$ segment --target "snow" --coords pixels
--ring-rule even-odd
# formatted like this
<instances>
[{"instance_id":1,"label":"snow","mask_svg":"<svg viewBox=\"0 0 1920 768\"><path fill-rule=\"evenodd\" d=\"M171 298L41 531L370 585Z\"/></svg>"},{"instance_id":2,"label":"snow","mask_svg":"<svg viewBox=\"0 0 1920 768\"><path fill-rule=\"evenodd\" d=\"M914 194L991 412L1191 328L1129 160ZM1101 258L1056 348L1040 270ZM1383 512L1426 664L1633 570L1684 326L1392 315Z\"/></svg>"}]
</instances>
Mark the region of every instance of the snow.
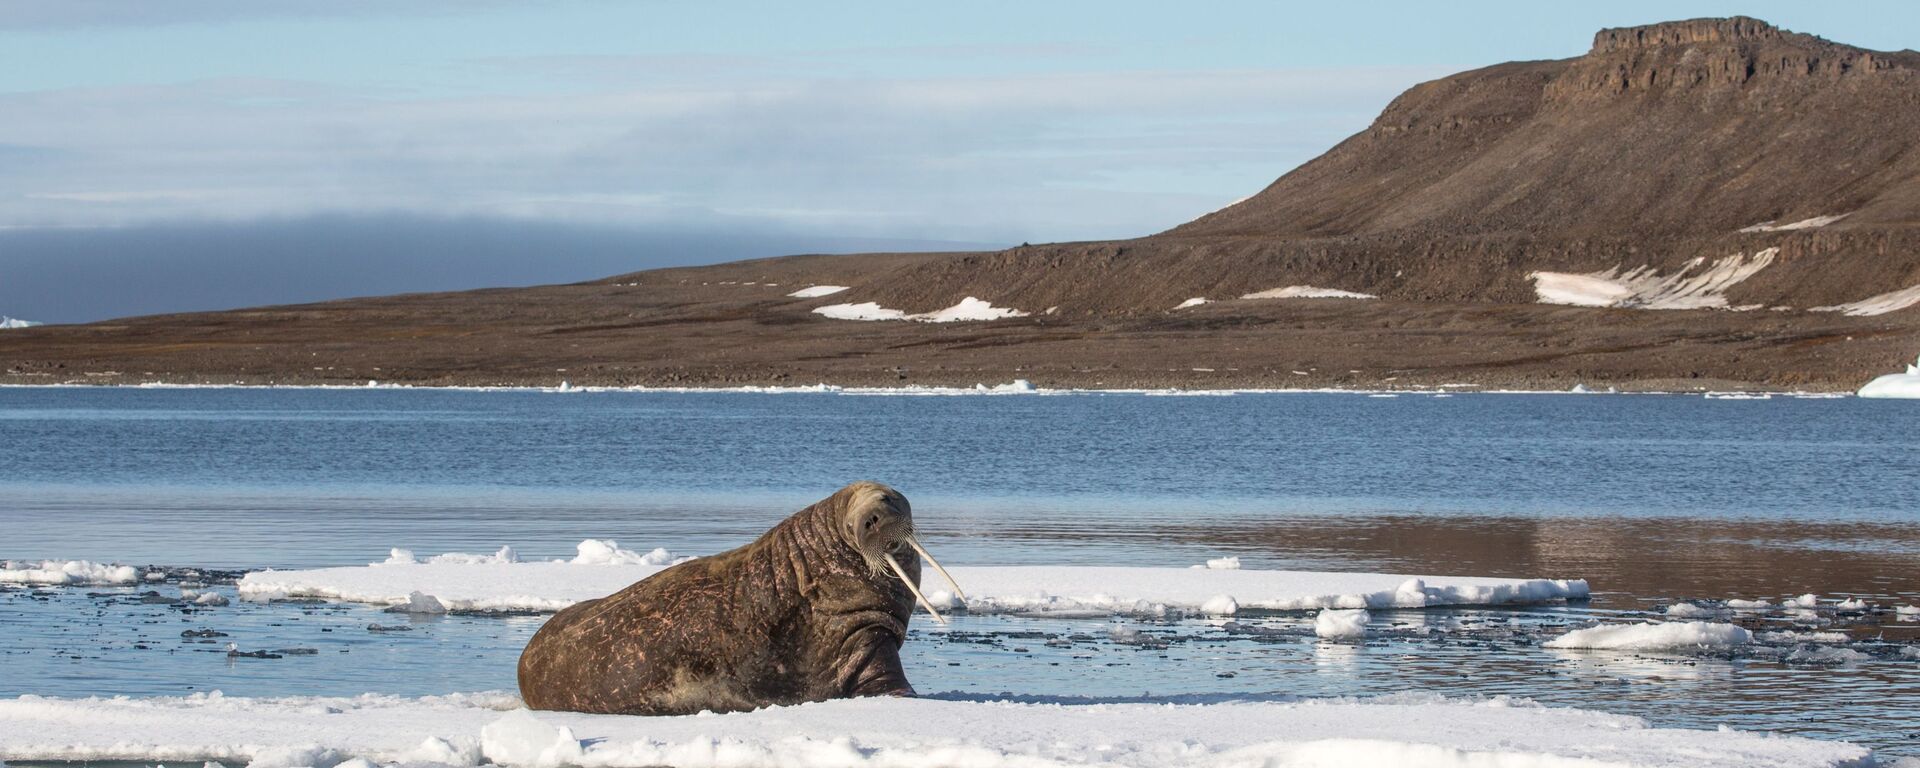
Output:
<instances>
[{"instance_id":1,"label":"snow","mask_svg":"<svg viewBox=\"0 0 1920 768\"><path fill-rule=\"evenodd\" d=\"M1818 228L1834 223L1851 214L1843 214L1818 216L1782 225L1776 225L1773 221L1764 222L1739 229L1739 233L1760 233L1784 231L1793 231Z\"/></svg>"},{"instance_id":2,"label":"snow","mask_svg":"<svg viewBox=\"0 0 1920 768\"><path fill-rule=\"evenodd\" d=\"M850 286L822 285L814 285L786 294L794 298L818 298L842 292L850 289Z\"/></svg>"},{"instance_id":3,"label":"snow","mask_svg":"<svg viewBox=\"0 0 1920 768\"><path fill-rule=\"evenodd\" d=\"M4 316L0 316L0 330L9 329L19 329L41 325L42 323Z\"/></svg>"},{"instance_id":4,"label":"snow","mask_svg":"<svg viewBox=\"0 0 1920 768\"><path fill-rule=\"evenodd\" d=\"M1878 377L1863 386L1856 394L1861 398L1920 399L1920 360L1913 365L1909 365L1904 373L1889 374Z\"/></svg>"},{"instance_id":5,"label":"snow","mask_svg":"<svg viewBox=\"0 0 1920 768\"><path fill-rule=\"evenodd\" d=\"M1177 310L1203 305L1209 303L1208 299L1201 297L1194 297L1184 300L1173 308Z\"/></svg>"},{"instance_id":6,"label":"snow","mask_svg":"<svg viewBox=\"0 0 1920 768\"><path fill-rule=\"evenodd\" d=\"M1271 289L1243 295L1241 299L1326 298L1351 299L1377 299L1377 295L1306 285L1297 285Z\"/></svg>"},{"instance_id":7,"label":"snow","mask_svg":"<svg viewBox=\"0 0 1920 768\"><path fill-rule=\"evenodd\" d=\"M832 319L864 321L903 320L909 317L904 311L881 307L875 302L863 302L865 303L836 304L815 308L812 312Z\"/></svg>"},{"instance_id":8,"label":"snow","mask_svg":"<svg viewBox=\"0 0 1920 768\"><path fill-rule=\"evenodd\" d=\"M1854 302L1828 306L1814 307L1809 311L1824 312L1838 312L1851 316L1872 316L1884 314L1904 309L1920 303L1920 284L1906 288L1876 295Z\"/></svg>"},{"instance_id":9,"label":"snow","mask_svg":"<svg viewBox=\"0 0 1920 768\"><path fill-rule=\"evenodd\" d=\"M304 765L356 768L372 763L491 764L532 768L638 766L969 766L974 768L1088 766L1267 766L1271 768L1350 765L1540 768L1666 766L1791 768L1867 764L1873 755L1860 745L1750 732L1656 728L1632 716L1540 706L1524 699L1452 700L1432 695L1204 704L1056 703L880 698L843 700L730 714L647 718L526 711L513 695L495 692L412 698L395 696L242 698L211 693L180 697L60 699L29 696L0 701L0 758L15 761L221 762L258 768Z\"/></svg>"},{"instance_id":10,"label":"snow","mask_svg":"<svg viewBox=\"0 0 1920 768\"><path fill-rule=\"evenodd\" d=\"M1779 248L1767 248L1751 255L1736 254L1719 259L1708 265L1704 256L1693 259L1672 275L1662 276L1653 267L1643 266L1621 273L1619 266L1597 273L1578 274L1537 271L1527 275L1534 281L1538 303L1578 306L1667 310L1684 309L1730 308L1724 292L1772 264Z\"/></svg>"},{"instance_id":11,"label":"snow","mask_svg":"<svg viewBox=\"0 0 1920 768\"><path fill-rule=\"evenodd\" d=\"M1679 602L1668 607L1664 614L1668 617L1682 619L1710 618L1721 613L1715 609L1688 602Z\"/></svg>"},{"instance_id":12,"label":"snow","mask_svg":"<svg viewBox=\"0 0 1920 768\"><path fill-rule=\"evenodd\" d=\"M1210 616L1225 616L1237 614L1239 608L1238 602L1230 595L1218 595L1207 600L1201 605L1200 612Z\"/></svg>"},{"instance_id":13,"label":"snow","mask_svg":"<svg viewBox=\"0 0 1920 768\"><path fill-rule=\"evenodd\" d=\"M1231 556L1227 557L1206 560L1205 567L1209 569L1222 570L1236 570L1241 568L1241 560L1236 556Z\"/></svg>"},{"instance_id":14,"label":"snow","mask_svg":"<svg viewBox=\"0 0 1920 768\"><path fill-rule=\"evenodd\" d=\"M1697 622L1643 623L1627 625L1604 625L1575 630L1545 643L1543 647L1572 649L1646 650L1731 647L1750 644L1755 640L1752 632L1735 624Z\"/></svg>"},{"instance_id":15,"label":"snow","mask_svg":"<svg viewBox=\"0 0 1920 768\"><path fill-rule=\"evenodd\" d=\"M634 551L620 548L617 541L610 539L587 539L576 545L577 555L569 562L579 565L643 565L662 566L675 564L694 558L678 556L665 548L656 548L643 555Z\"/></svg>"},{"instance_id":16,"label":"snow","mask_svg":"<svg viewBox=\"0 0 1920 768\"><path fill-rule=\"evenodd\" d=\"M901 310L885 308L874 302L830 305L816 308L812 312L834 319L867 321L902 320L936 323L971 321L987 321L1015 317L1023 317L1030 314L1014 308L995 307L990 303L969 295L953 306L933 312L910 315Z\"/></svg>"},{"instance_id":17,"label":"snow","mask_svg":"<svg viewBox=\"0 0 1920 768\"><path fill-rule=\"evenodd\" d=\"M10 560L0 563L0 583L43 585L125 585L138 583L139 572L131 566L101 564L83 560L71 560L17 561Z\"/></svg>"},{"instance_id":18,"label":"snow","mask_svg":"<svg viewBox=\"0 0 1920 768\"><path fill-rule=\"evenodd\" d=\"M1317 637L1334 640L1354 640L1363 639L1366 634L1366 625L1371 617L1365 609L1328 609L1321 611L1316 615L1314 629Z\"/></svg>"},{"instance_id":19,"label":"snow","mask_svg":"<svg viewBox=\"0 0 1920 768\"><path fill-rule=\"evenodd\" d=\"M1589 585L1583 580L1522 579L1233 569L1075 566L961 566L950 568L969 596L966 607L975 613L1080 612L1159 615L1171 611L1201 611L1208 602L1220 596L1234 596L1238 610L1310 610L1326 608L1413 608L1444 605L1527 604L1586 598ZM434 597L450 611L555 611L579 601L608 595L667 567L665 563L618 559L613 562L484 562L431 558L426 562L386 562L368 566L249 573L237 584L241 598L254 601L293 598L317 598L391 606L411 603L415 592Z\"/></svg>"}]
</instances>

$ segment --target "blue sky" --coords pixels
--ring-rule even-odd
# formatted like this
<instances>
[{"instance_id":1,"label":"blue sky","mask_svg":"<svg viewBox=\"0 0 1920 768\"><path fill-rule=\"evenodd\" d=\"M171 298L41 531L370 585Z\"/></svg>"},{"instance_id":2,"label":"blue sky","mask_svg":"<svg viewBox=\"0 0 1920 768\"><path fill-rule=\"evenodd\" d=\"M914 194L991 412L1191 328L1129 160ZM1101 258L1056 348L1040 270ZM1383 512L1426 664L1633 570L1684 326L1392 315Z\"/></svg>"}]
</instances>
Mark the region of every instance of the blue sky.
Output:
<instances>
[{"instance_id":1,"label":"blue sky","mask_svg":"<svg viewBox=\"0 0 1920 768\"><path fill-rule=\"evenodd\" d=\"M1393 95L1420 81L1500 61L1578 56L1601 27L1740 13L1867 48L1911 48L1920 32L1920 3L1336 3L992 2L946 3L388 2L373 0L0 0L0 218L0 230L245 225L318 216L513 220L791 239L797 248L831 237L1006 243L1137 236L1167 228L1248 194L1365 126ZM6 253L0 242L0 313L7 312Z\"/></svg>"}]
</instances>

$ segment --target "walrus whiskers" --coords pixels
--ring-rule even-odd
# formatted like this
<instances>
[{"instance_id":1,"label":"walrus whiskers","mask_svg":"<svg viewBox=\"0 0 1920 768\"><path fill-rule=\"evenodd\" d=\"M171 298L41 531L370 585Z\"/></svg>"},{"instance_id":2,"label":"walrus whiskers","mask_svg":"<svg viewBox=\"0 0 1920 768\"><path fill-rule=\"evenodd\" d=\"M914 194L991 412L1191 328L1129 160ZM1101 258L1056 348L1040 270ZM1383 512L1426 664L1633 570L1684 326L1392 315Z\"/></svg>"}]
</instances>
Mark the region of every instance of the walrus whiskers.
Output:
<instances>
[{"instance_id":1,"label":"walrus whiskers","mask_svg":"<svg viewBox=\"0 0 1920 768\"><path fill-rule=\"evenodd\" d=\"M928 612L934 620L943 625L949 625L948 621L938 613L931 603L921 592L917 585L908 576L898 562L890 552L883 555L886 562L919 602Z\"/></svg>"},{"instance_id":2,"label":"walrus whiskers","mask_svg":"<svg viewBox=\"0 0 1920 768\"><path fill-rule=\"evenodd\" d=\"M924 559L936 569L953 589L958 598L964 603L967 599L965 592L947 570L917 541L917 537L909 535L906 539L907 543Z\"/></svg>"}]
</instances>

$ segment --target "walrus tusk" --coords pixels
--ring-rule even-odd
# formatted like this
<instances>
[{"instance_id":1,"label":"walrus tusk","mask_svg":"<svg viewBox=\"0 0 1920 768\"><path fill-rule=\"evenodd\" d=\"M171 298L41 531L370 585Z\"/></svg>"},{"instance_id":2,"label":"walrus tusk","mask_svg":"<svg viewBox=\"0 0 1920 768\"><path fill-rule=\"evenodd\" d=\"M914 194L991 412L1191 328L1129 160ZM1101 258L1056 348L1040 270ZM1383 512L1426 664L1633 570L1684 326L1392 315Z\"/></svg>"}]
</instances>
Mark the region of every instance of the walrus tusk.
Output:
<instances>
[{"instance_id":1,"label":"walrus tusk","mask_svg":"<svg viewBox=\"0 0 1920 768\"><path fill-rule=\"evenodd\" d=\"M917 586L907 575L894 557L889 553L884 555L886 561L919 602L929 613L935 621L946 626L949 622L937 612L929 601L921 592Z\"/></svg>"},{"instance_id":2,"label":"walrus tusk","mask_svg":"<svg viewBox=\"0 0 1920 768\"><path fill-rule=\"evenodd\" d=\"M967 596L954 578L914 537L910 536L905 539L915 551L935 568L952 587L957 596L963 603L967 601Z\"/></svg>"}]
</instances>

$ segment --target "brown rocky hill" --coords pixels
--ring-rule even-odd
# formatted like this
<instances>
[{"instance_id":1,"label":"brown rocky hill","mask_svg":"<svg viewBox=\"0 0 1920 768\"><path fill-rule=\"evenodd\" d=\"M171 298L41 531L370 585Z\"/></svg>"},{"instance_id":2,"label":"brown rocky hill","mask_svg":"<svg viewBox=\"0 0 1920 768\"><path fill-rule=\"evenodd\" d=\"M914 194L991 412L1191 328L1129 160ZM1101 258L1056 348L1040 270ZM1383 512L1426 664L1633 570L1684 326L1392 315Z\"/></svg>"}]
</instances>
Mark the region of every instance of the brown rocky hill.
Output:
<instances>
[{"instance_id":1,"label":"brown rocky hill","mask_svg":"<svg viewBox=\"0 0 1920 768\"><path fill-rule=\"evenodd\" d=\"M1155 236L1131 241L1030 247L922 267L866 286L881 304L923 311L971 294L1012 306L1102 311L1160 310L1191 297L1227 298L1281 286L1308 284L1421 301L1533 302L1532 270L1588 272L1648 265L1670 274L1688 261L1779 248L1775 262L1731 291L1730 303L1804 308L1847 303L1920 282L1920 52L1873 52L1783 30L1750 18L1696 20L1600 31L1587 55L1568 60L1501 64L1418 85L1392 102L1370 127L1237 204ZM1764 222L1786 224L1844 214L1824 227L1768 232L1741 232Z\"/></svg>"},{"instance_id":2,"label":"brown rocky hill","mask_svg":"<svg viewBox=\"0 0 1920 768\"><path fill-rule=\"evenodd\" d=\"M637 273L584 284L387 297L0 332L0 383L179 381L183 382L688 385L799 384L971 384L1025 378L1046 387L1379 387L1434 386L1852 389L1920 353L1920 53L1868 51L1734 17L1600 31L1589 53L1570 60L1502 64L1418 85L1394 101L1371 126L1241 202L1160 234L1135 240L1026 246L993 253L808 255ZM980 323L860 322L817 313L836 304L920 314L954 306L970 296L1025 314ZM1366 293L1379 298L1248 298L1248 293ZM796 287L847 286L831 296L793 297Z\"/></svg>"}]
</instances>

